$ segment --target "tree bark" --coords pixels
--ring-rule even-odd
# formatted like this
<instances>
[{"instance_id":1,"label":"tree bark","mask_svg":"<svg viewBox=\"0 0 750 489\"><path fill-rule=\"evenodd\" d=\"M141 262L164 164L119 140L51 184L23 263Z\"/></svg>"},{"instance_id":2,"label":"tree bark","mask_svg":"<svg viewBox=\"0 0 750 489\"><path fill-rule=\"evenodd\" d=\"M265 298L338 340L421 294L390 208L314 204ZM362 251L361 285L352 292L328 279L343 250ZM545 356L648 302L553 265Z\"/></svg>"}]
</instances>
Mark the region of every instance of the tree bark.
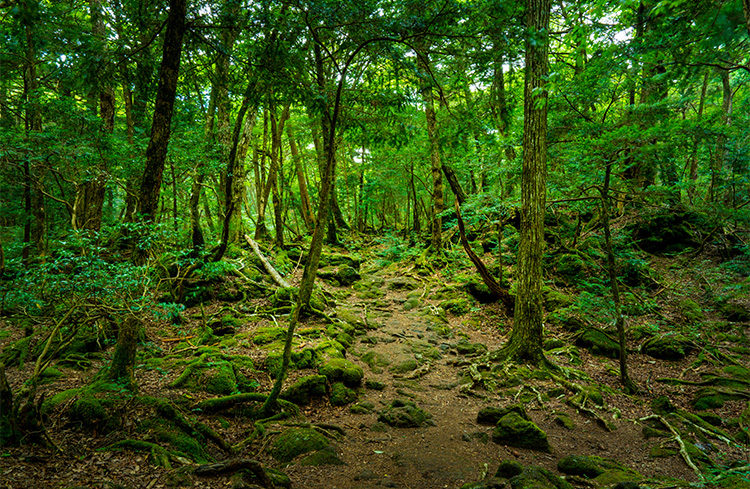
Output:
<instances>
[{"instance_id":1,"label":"tree bark","mask_svg":"<svg viewBox=\"0 0 750 489\"><path fill-rule=\"evenodd\" d=\"M440 215L444 209L443 185L442 180L442 168L436 118L434 104L434 97L429 68L429 60L426 47L422 41L417 57L418 65L422 79L420 91L425 106L424 110L430 150L430 165L433 185L432 190L433 205L432 212L432 219L431 248L434 253L442 252L442 219Z\"/></svg>"},{"instance_id":2,"label":"tree bark","mask_svg":"<svg viewBox=\"0 0 750 489\"><path fill-rule=\"evenodd\" d=\"M527 35L525 61L523 161L521 189L522 199L519 249L518 254L518 277L513 328L508 343L504 348L510 360L525 361L538 365L544 361L542 345L543 323L543 301L542 290L543 280L542 257L544 241L544 221L546 202L547 120L548 93L545 88L548 68L549 21L551 5L550 0L526 0Z\"/></svg>"},{"instance_id":3,"label":"tree bark","mask_svg":"<svg viewBox=\"0 0 750 489\"><path fill-rule=\"evenodd\" d=\"M147 222L153 222L157 210L171 131L171 123L179 73L183 37L185 30L186 0L170 0L163 50L163 56L159 71L159 78L150 138L146 153L146 162L139 192L139 212Z\"/></svg>"},{"instance_id":4,"label":"tree bark","mask_svg":"<svg viewBox=\"0 0 750 489\"><path fill-rule=\"evenodd\" d=\"M130 316L124 320L120 326L111 364L107 372L108 379L131 390L137 389L134 373L138 335L142 323L136 317Z\"/></svg>"},{"instance_id":5,"label":"tree bark","mask_svg":"<svg viewBox=\"0 0 750 489\"><path fill-rule=\"evenodd\" d=\"M293 128L291 124L286 124L287 134L290 146L290 151L294 164L299 188L301 212L302 218L308 231L313 230L314 220L314 216L311 207L309 193L301 159L295 137Z\"/></svg>"}]
</instances>

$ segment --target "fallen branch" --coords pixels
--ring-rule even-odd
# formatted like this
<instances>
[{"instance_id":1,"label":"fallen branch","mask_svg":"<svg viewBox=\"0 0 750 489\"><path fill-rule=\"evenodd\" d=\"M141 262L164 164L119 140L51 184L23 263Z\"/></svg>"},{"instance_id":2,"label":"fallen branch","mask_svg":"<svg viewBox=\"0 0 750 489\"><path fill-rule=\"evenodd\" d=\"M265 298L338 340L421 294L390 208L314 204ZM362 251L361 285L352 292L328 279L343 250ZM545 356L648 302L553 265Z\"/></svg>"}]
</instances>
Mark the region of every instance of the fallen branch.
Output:
<instances>
[{"instance_id":1,"label":"fallen branch","mask_svg":"<svg viewBox=\"0 0 750 489\"><path fill-rule=\"evenodd\" d=\"M244 235L245 239L252 248L256 255L260 260L266 270L269 274L279 286L287 288L292 287L275 269L262 254L258 245L255 241L247 235Z\"/></svg>"}]
</instances>

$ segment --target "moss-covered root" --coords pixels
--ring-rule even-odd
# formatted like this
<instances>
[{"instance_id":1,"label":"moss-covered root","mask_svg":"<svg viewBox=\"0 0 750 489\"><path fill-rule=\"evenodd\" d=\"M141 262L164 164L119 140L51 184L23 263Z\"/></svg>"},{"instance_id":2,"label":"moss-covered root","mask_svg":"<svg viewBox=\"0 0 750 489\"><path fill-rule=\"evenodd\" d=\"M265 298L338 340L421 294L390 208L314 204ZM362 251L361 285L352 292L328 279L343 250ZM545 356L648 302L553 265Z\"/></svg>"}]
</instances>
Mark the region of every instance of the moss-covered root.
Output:
<instances>
[{"instance_id":1,"label":"moss-covered root","mask_svg":"<svg viewBox=\"0 0 750 489\"><path fill-rule=\"evenodd\" d=\"M201 422L193 423L182 415L176 407L167 401L159 400L154 407L157 414L169 420L177 425L181 429L188 434L196 432L199 433L216 444L221 449L226 452L231 452L231 446L209 426Z\"/></svg>"},{"instance_id":2,"label":"moss-covered root","mask_svg":"<svg viewBox=\"0 0 750 489\"><path fill-rule=\"evenodd\" d=\"M205 413L215 413L232 407L238 404L253 402L263 402L267 400L267 395L259 393L243 393L204 400L196 404L193 409L199 410ZM294 416L299 415L299 408L291 402L278 399L278 403L284 410Z\"/></svg>"},{"instance_id":3,"label":"moss-covered root","mask_svg":"<svg viewBox=\"0 0 750 489\"><path fill-rule=\"evenodd\" d=\"M245 470L251 472L264 488L271 488L275 487L269 476L259 462L253 459L233 459L213 464L199 465L195 470L195 475L200 476L209 476L228 473L233 473L241 470Z\"/></svg>"},{"instance_id":4,"label":"moss-covered root","mask_svg":"<svg viewBox=\"0 0 750 489\"><path fill-rule=\"evenodd\" d=\"M151 457L151 460L154 465L160 466L171 470L172 467L169 459L176 460L176 457L167 450L159 445L149 442L132 439L125 439L107 447L106 449L111 450L126 449L149 453Z\"/></svg>"}]
</instances>

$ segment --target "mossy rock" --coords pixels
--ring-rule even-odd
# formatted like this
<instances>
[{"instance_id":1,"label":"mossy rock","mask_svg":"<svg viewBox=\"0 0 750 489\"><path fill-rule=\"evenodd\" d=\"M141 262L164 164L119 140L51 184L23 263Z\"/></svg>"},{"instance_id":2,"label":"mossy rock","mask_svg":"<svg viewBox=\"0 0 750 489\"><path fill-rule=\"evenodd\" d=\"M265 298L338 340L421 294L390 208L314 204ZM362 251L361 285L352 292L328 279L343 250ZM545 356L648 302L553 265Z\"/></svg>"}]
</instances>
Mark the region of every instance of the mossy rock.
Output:
<instances>
[{"instance_id":1,"label":"mossy rock","mask_svg":"<svg viewBox=\"0 0 750 489\"><path fill-rule=\"evenodd\" d=\"M668 254L681 253L687 249L699 246L700 242L694 237L693 230L703 228L702 215L691 211L687 211L684 207L676 207L666 208L664 213L646 217L641 221L627 227L627 231L629 231L640 248L649 253L658 254Z\"/></svg>"},{"instance_id":2,"label":"mossy rock","mask_svg":"<svg viewBox=\"0 0 750 489\"><path fill-rule=\"evenodd\" d=\"M507 479L510 479L516 476L521 474L524 470L524 466L520 462L513 460L502 460L496 472L495 476Z\"/></svg>"},{"instance_id":3,"label":"mossy rock","mask_svg":"<svg viewBox=\"0 0 750 489\"><path fill-rule=\"evenodd\" d=\"M317 467L325 465L346 465L339 456L336 450L333 446L327 446L311 454L306 456L300 460L299 465L304 466L312 466Z\"/></svg>"},{"instance_id":4,"label":"mossy rock","mask_svg":"<svg viewBox=\"0 0 750 489\"><path fill-rule=\"evenodd\" d=\"M390 360L387 357L380 353L375 351L368 351L360 357L360 360L369 366L373 373L378 373L382 372L382 368L387 366L390 364Z\"/></svg>"},{"instance_id":5,"label":"mossy rock","mask_svg":"<svg viewBox=\"0 0 750 489\"><path fill-rule=\"evenodd\" d=\"M272 457L282 463L289 463L297 457L303 454L317 451L329 446L328 439L317 431L310 428L293 428L285 431L275 439L268 450Z\"/></svg>"},{"instance_id":6,"label":"mossy rock","mask_svg":"<svg viewBox=\"0 0 750 489\"><path fill-rule=\"evenodd\" d=\"M576 344L589 349L592 354L599 355L614 359L619 358L620 347L619 343L613 339L605 332L597 328L589 327L584 330L576 339Z\"/></svg>"},{"instance_id":7,"label":"mossy rock","mask_svg":"<svg viewBox=\"0 0 750 489\"><path fill-rule=\"evenodd\" d=\"M727 320L731 322L746 322L750 321L750 312L747 307L742 304L723 301L718 303L717 309L720 314Z\"/></svg>"},{"instance_id":8,"label":"mossy rock","mask_svg":"<svg viewBox=\"0 0 750 489\"><path fill-rule=\"evenodd\" d=\"M281 398L285 399L298 405L305 405L309 404L312 398L323 397L327 394L327 378L322 375L311 375L299 379L281 394Z\"/></svg>"},{"instance_id":9,"label":"mossy rock","mask_svg":"<svg viewBox=\"0 0 750 489\"><path fill-rule=\"evenodd\" d=\"M333 339L329 339L318 344L314 349L316 356L324 362L333 359L344 359L346 348L339 342Z\"/></svg>"},{"instance_id":10,"label":"mossy rock","mask_svg":"<svg viewBox=\"0 0 750 489\"><path fill-rule=\"evenodd\" d=\"M334 281L340 285L347 287L362 279L359 273L354 267L346 265L342 265L340 266L330 266L321 268L317 271L317 275L324 280Z\"/></svg>"},{"instance_id":11,"label":"mossy rock","mask_svg":"<svg viewBox=\"0 0 750 489\"><path fill-rule=\"evenodd\" d=\"M355 404L350 407L350 412L353 414L368 414L374 411L375 407L373 403L367 401L361 402Z\"/></svg>"},{"instance_id":12,"label":"mossy rock","mask_svg":"<svg viewBox=\"0 0 750 489\"><path fill-rule=\"evenodd\" d=\"M650 449L649 454L649 458L668 458L675 455L679 454L679 450L675 449L667 448L660 445L655 445Z\"/></svg>"},{"instance_id":13,"label":"mossy rock","mask_svg":"<svg viewBox=\"0 0 750 489\"><path fill-rule=\"evenodd\" d=\"M71 421L78 423L83 427L89 429L99 429L108 424L110 417L105 407L101 401L93 397L86 396L78 399L69 407L68 412Z\"/></svg>"},{"instance_id":14,"label":"mossy rock","mask_svg":"<svg viewBox=\"0 0 750 489\"><path fill-rule=\"evenodd\" d=\"M423 426L430 423L431 419L431 415L419 407L412 401L405 401L400 399L396 399L378 416L378 421L394 427L405 428L415 428Z\"/></svg>"},{"instance_id":15,"label":"mossy rock","mask_svg":"<svg viewBox=\"0 0 750 489\"><path fill-rule=\"evenodd\" d=\"M544 287L543 293L544 295L544 303L548 310L553 310L567 307L572 305L574 301L574 298L568 294L549 287Z\"/></svg>"},{"instance_id":16,"label":"mossy rock","mask_svg":"<svg viewBox=\"0 0 750 489\"><path fill-rule=\"evenodd\" d=\"M515 404L507 407L486 407L481 409L477 415L476 421L480 424L495 425L505 416L510 413L516 413L522 418L527 421L531 421L531 419L521 404Z\"/></svg>"},{"instance_id":17,"label":"mossy rock","mask_svg":"<svg viewBox=\"0 0 750 489\"><path fill-rule=\"evenodd\" d=\"M546 469L534 466L529 466L524 468L523 472L511 478L510 482L512 489L575 489L570 483Z\"/></svg>"},{"instance_id":18,"label":"mossy rock","mask_svg":"<svg viewBox=\"0 0 750 489\"><path fill-rule=\"evenodd\" d=\"M645 341L641 347L641 352L651 357L663 360L676 361L685 358L694 348L693 343L685 337L681 335L664 334L664 335L655 336Z\"/></svg>"},{"instance_id":19,"label":"mossy rock","mask_svg":"<svg viewBox=\"0 0 750 489\"><path fill-rule=\"evenodd\" d=\"M679 303L679 309L681 313L685 320L689 323L696 323L704 320L705 316L701 307L701 306L691 299L685 299Z\"/></svg>"},{"instance_id":20,"label":"mossy rock","mask_svg":"<svg viewBox=\"0 0 750 489\"><path fill-rule=\"evenodd\" d=\"M228 363L220 363L214 368L206 371L203 376L202 381L205 392L212 394L223 395L227 395L237 391L237 378L232 365Z\"/></svg>"},{"instance_id":21,"label":"mossy rock","mask_svg":"<svg viewBox=\"0 0 750 489\"><path fill-rule=\"evenodd\" d=\"M561 309L551 312L547 317L547 322L561 327L570 332L577 332L582 331L588 328L588 326L585 320L567 308L565 309Z\"/></svg>"},{"instance_id":22,"label":"mossy rock","mask_svg":"<svg viewBox=\"0 0 750 489\"><path fill-rule=\"evenodd\" d=\"M371 380L369 379L365 381L365 387L372 390L381 391L385 389L386 385L382 382L375 380Z\"/></svg>"},{"instance_id":23,"label":"mossy rock","mask_svg":"<svg viewBox=\"0 0 750 489\"><path fill-rule=\"evenodd\" d=\"M516 412L510 412L501 418L498 422L492 434L492 440L496 443L503 444L520 448L526 448L546 452L551 452L551 448L546 433L543 431L534 423L525 419Z\"/></svg>"},{"instance_id":24,"label":"mossy rock","mask_svg":"<svg viewBox=\"0 0 750 489\"><path fill-rule=\"evenodd\" d=\"M461 338L455 346L456 351L459 355L470 356L475 356L485 353L489 350L486 345L482 343L470 343L466 338Z\"/></svg>"},{"instance_id":25,"label":"mossy rock","mask_svg":"<svg viewBox=\"0 0 750 489\"><path fill-rule=\"evenodd\" d=\"M572 399L579 404L581 404L590 400L590 401L599 406L604 406L604 401L603 396L601 392L598 388L594 386L589 385L582 387L582 391L574 395Z\"/></svg>"},{"instance_id":26,"label":"mossy rock","mask_svg":"<svg viewBox=\"0 0 750 489\"><path fill-rule=\"evenodd\" d=\"M562 340L558 338L548 338L544 340L543 346L543 350L548 351L566 347L566 343Z\"/></svg>"},{"instance_id":27,"label":"mossy rock","mask_svg":"<svg viewBox=\"0 0 750 489\"><path fill-rule=\"evenodd\" d=\"M265 345L286 339L287 328L281 327L271 327L260 327L255 330L250 338L253 343L257 345Z\"/></svg>"},{"instance_id":28,"label":"mossy rock","mask_svg":"<svg viewBox=\"0 0 750 489\"><path fill-rule=\"evenodd\" d=\"M557 275L566 285L574 285L579 283L587 278L587 272L589 267L585 259L578 254L560 254L554 258L553 263Z\"/></svg>"},{"instance_id":29,"label":"mossy rock","mask_svg":"<svg viewBox=\"0 0 750 489\"><path fill-rule=\"evenodd\" d=\"M625 466L614 460L595 456L588 456L572 455L561 459L558 463L558 470L568 475L580 476L595 480L600 487L607 487L615 484L642 480L643 476L637 472Z\"/></svg>"},{"instance_id":30,"label":"mossy rock","mask_svg":"<svg viewBox=\"0 0 750 489\"><path fill-rule=\"evenodd\" d=\"M355 387L361 384L364 374L362 368L348 360L341 358L334 358L329 360L319 368L319 374L324 376L332 383L342 381L347 387Z\"/></svg>"},{"instance_id":31,"label":"mossy rock","mask_svg":"<svg viewBox=\"0 0 750 489\"><path fill-rule=\"evenodd\" d=\"M319 262L321 267L333 267L348 266L359 271L362 261L361 257L354 255L349 255L337 253L329 253L325 252L321 254Z\"/></svg>"},{"instance_id":32,"label":"mossy rock","mask_svg":"<svg viewBox=\"0 0 750 489\"><path fill-rule=\"evenodd\" d=\"M407 299L402 305L402 309L406 311L409 311L414 309L418 307L420 303L420 299L417 297L410 297L412 298L407 298Z\"/></svg>"},{"instance_id":33,"label":"mossy rock","mask_svg":"<svg viewBox=\"0 0 750 489\"><path fill-rule=\"evenodd\" d=\"M338 309L336 312L336 317L343 321L347 324L351 326L356 332L364 332L367 330L367 326L364 320L360 318L358 314L355 311L347 309Z\"/></svg>"},{"instance_id":34,"label":"mossy rock","mask_svg":"<svg viewBox=\"0 0 750 489\"><path fill-rule=\"evenodd\" d=\"M389 372L396 375L402 375L417 369L419 365L416 359L409 357L402 357L396 359L394 364L389 368Z\"/></svg>"},{"instance_id":35,"label":"mossy rock","mask_svg":"<svg viewBox=\"0 0 750 489\"><path fill-rule=\"evenodd\" d=\"M394 290L402 290L411 291L416 289L420 287L420 283L416 280L412 278L403 276L399 276L390 279L386 281L388 288Z\"/></svg>"},{"instance_id":36,"label":"mossy rock","mask_svg":"<svg viewBox=\"0 0 750 489\"><path fill-rule=\"evenodd\" d=\"M356 391L347 387L343 382L336 382L331 387L330 404L334 406L343 406L354 402L358 399L358 395Z\"/></svg>"},{"instance_id":37,"label":"mossy rock","mask_svg":"<svg viewBox=\"0 0 750 489\"><path fill-rule=\"evenodd\" d=\"M383 280L378 278L366 277L353 285L353 288L356 292L357 298L370 300L377 299L386 295L386 292L381 288L383 285Z\"/></svg>"},{"instance_id":38,"label":"mossy rock","mask_svg":"<svg viewBox=\"0 0 750 489\"><path fill-rule=\"evenodd\" d=\"M575 430L576 426L574 422L570 416L564 413L557 413L554 419L555 423L571 431Z\"/></svg>"},{"instance_id":39,"label":"mossy rock","mask_svg":"<svg viewBox=\"0 0 750 489\"><path fill-rule=\"evenodd\" d=\"M440 307L447 312L456 316L461 316L468 313L471 308L471 306L468 300L464 298L458 298L456 299L452 299L446 300L440 303Z\"/></svg>"},{"instance_id":40,"label":"mossy rock","mask_svg":"<svg viewBox=\"0 0 750 489\"><path fill-rule=\"evenodd\" d=\"M39 383L42 384L52 383L59 378L64 376L65 374L56 368L50 366L42 371L39 377Z\"/></svg>"},{"instance_id":41,"label":"mossy rock","mask_svg":"<svg viewBox=\"0 0 750 489\"><path fill-rule=\"evenodd\" d=\"M744 399L747 397L741 392L734 393L727 391L723 391L711 386L699 388L695 393L692 402L693 407L697 411L703 411L711 409L717 409L723 407L726 402L732 400Z\"/></svg>"},{"instance_id":42,"label":"mossy rock","mask_svg":"<svg viewBox=\"0 0 750 489\"><path fill-rule=\"evenodd\" d=\"M500 299L494 294L490 290L484 282L480 279L473 277L465 284L466 293L467 291L474 299L483 304L488 304L496 302Z\"/></svg>"},{"instance_id":43,"label":"mossy rock","mask_svg":"<svg viewBox=\"0 0 750 489\"><path fill-rule=\"evenodd\" d=\"M667 415L676 411L677 409L671 401L667 396L659 396L651 401L651 406L652 410L655 414L662 415Z\"/></svg>"}]
</instances>

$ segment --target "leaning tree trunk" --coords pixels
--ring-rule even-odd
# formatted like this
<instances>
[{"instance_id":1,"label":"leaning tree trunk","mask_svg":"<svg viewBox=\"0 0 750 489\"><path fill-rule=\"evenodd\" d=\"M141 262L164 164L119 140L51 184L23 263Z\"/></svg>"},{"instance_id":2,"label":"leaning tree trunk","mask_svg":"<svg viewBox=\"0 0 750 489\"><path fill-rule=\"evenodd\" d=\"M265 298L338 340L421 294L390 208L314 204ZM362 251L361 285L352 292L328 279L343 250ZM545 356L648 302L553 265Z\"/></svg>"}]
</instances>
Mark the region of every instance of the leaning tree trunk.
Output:
<instances>
[{"instance_id":1,"label":"leaning tree trunk","mask_svg":"<svg viewBox=\"0 0 750 489\"><path fill-rule=\"evenodd\" d=\"M163 50L163 56L159 71L159 79L150 138L146 153L146 161L139 192L139 211L147 222L153 221L158 207L160 191L163 179L163 173L171 132L171 123L179 73L183 37L185 30L186 0L170 0L170 8L166 28Z\"/></svg>"},{"instance_id":2,"label":"leaning tree trunk","mask_svg":"<svg viewBox=\"0 0 750 489\"><path fill-rule=\"evenodd\" d=\"M548 70L548 52L550 0L527 0L527 13L526 66L524 100L523 164L521 185L522 197L520 239L518 258L518 277L513 329L508 343L503 349L508 359L540 365L544 360L542 342L543 320L543 303L542 288L543 280L542 255L544 240L544 221L546 198L547 124L547 102L548 96L545 86Z\"/></svg>"}]
</instances>

